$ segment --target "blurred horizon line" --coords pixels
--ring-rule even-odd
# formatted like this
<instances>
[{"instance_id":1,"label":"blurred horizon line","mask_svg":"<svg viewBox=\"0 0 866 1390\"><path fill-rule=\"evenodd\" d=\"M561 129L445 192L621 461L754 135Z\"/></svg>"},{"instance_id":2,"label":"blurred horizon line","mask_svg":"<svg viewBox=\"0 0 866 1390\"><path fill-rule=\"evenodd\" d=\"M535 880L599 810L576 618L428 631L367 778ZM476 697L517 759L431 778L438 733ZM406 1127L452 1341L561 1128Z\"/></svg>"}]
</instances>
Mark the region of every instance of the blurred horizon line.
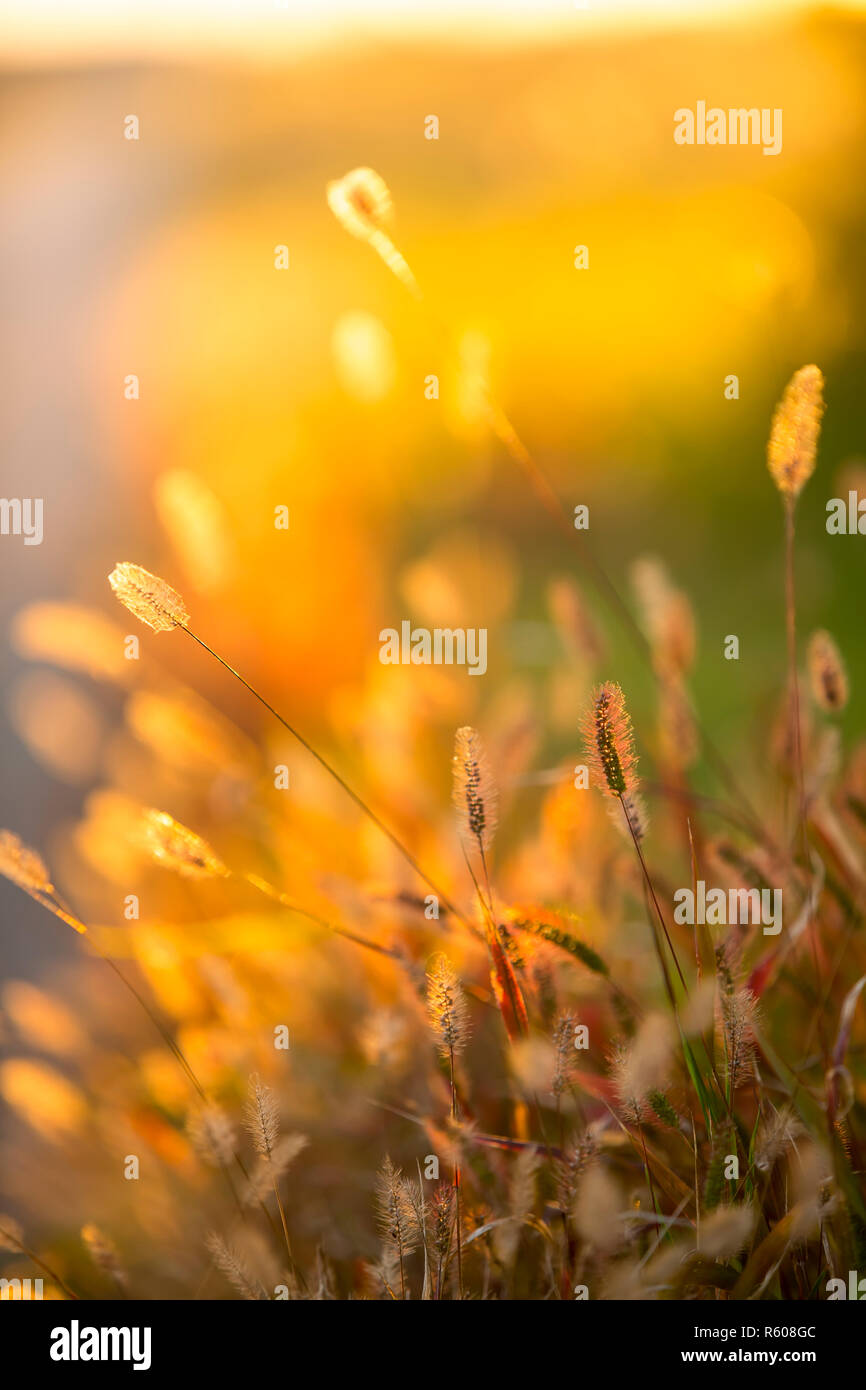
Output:
<instances>
[{"instance_id":1,"label":"blurred horizon line","mask_svg":"<svg viewBox=\"0 0 866 1390\"><path fill-rule=\"evenodd\" d=\"M362 43L440 41L472 48L480 44L496 49L624 34L736 27L749 30L780 19L786 22L811 16L842 17L866 13L866 0L726 0L417 0L409 7L400 0L256 0L243 8L234 0L83 0L73 11L66 0L8 0L0 27L3 70L137 59L138 64L169 57L218 57L267 65Z\"/></svg>"}]
</instances>

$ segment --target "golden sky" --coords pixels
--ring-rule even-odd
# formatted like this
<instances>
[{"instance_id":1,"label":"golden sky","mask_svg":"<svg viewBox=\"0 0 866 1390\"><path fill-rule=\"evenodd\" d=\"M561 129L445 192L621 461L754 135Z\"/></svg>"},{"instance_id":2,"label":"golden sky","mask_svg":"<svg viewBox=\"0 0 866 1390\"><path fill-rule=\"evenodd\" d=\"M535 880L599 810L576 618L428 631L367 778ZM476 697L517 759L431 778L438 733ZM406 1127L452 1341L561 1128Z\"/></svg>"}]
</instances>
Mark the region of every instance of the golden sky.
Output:
<instances>
[{"instance_id":1,"label":"golden sky","mask_svg":"<svg viewBox=\"0 0 866 1390\"><path fill-rule=\"evenodd\" d=\"M480 41L487 45L576 35L594 31L703 24L728 25L774 17L789 17L816 8L813 0L242 0L6 0L0 25L2 50L6 63L90 61L130 57L228 55L261 58L288 57L304 48L365 37L406 39L419 36ZM866 0L837 0L838 9L863 10Z\"/></svg>"}]
</instances>

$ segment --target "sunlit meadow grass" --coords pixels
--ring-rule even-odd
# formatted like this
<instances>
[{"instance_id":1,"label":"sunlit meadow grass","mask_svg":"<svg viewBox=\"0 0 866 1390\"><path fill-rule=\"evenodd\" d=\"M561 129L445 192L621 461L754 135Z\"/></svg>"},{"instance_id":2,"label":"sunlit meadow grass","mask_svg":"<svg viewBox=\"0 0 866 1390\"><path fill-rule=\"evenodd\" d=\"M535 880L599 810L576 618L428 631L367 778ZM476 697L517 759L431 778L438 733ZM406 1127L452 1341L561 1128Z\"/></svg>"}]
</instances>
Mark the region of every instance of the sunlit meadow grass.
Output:
<instances>
[{"instance_id":1,"label":"sunlit meadow grass","mask_svg":"<svg viewBox=\"0 0 866 1390\"><path fill-rule=\"evenodd\" d=\"M18 1117L0 1226L0 1257L7 1274L38 1264L59 1297L478 1299L805 1299L826 1297L827 1281L866 1268L863 1041L866 760L861 746L843 763L833 721L849 697L843 656L826 630L798 646L794 593L794 502L815 466L822 405L820 372L805 367L788 389L770 430L769 469L783 500L787 532L769 540L786 559L789 671L779 673L779 720L761 780L765 805L745 800L741 749L715 749L688 692L697 626L687 598L656 559L635 566L636 613L574 530L546 478L498 404L487 398L487 421L556 524L571 536L587 594L567 575L552 592L552 621L561 638L557 672L574 696L572 754L556 769L537 769L519 717L492 719L490 736L456 718L452 764L422 778L460 696L409 709L373 678L358 699L388 750L371 768L335 740L326 756L234 668L203 640L180 592L139 566L123 561L110 579L126 610L159 634L187 633L268 712L258 747L171 675L171 649L137 676L117 664L109 620L81 609L23 613L15 627L22 650L115 686L125 703L128 741L71 836L65 877L7 831L0 836L0 871L79 937L82 968L27 994L8 986L1 1000L19 1054L0 1063L0 1095ZM331 209L423 305L422 291L388 230L391 196L372 170L356 170L328 190ZM684 924L673 916L673 890L704 882L729 890L782 889L783 930L767 935L760 921ZM652 677L654 700L635 707L602 661L605 612L624 624ZM94 876L121 906L111 927L66 903L52 876L86 896ZM289 803L273 790L274 734L299 746ZM540 773L533 814L515 815L515 788ZM696 794L691 773L702 758L717 778L718 797Z\"/></svg>"}]
</instances>

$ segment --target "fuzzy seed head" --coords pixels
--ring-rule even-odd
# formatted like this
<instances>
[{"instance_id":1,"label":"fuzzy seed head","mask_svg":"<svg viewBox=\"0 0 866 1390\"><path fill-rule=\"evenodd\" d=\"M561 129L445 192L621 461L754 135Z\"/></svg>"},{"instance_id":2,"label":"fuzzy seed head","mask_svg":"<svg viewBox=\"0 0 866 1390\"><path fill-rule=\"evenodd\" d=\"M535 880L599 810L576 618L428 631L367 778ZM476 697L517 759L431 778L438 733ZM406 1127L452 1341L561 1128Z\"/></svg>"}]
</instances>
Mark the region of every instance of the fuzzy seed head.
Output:
<instances>
[{"instance_id":1,"label":"fuzzy seed head","mask_svg":"<svg viewBox=\"0 0 866 1390\"><path fill-rule=\"evenodd\" d=\"M178 626L186 626L189 620L189 614L180 595L163 580L141 567L128 562L119 562L109 576L109 582L117 598L137 618L155 631L169 631Z\"/></svg>"},{"instance_id":2,"label":"fuzzy seed head","mask_svg":"<svg viewBox=\"0 0 866 1390\"><path fill-rule=\"evenodd\" d=\"M433 1247L440 1262L447 1257L451 1243L454 1208L453 1194L454 1190L450 1184L442 1183L435 1189L432 1206Z\"/></svg>"},{"instance_id":3,"label":"fuzzy seed head","mask_svg":"<svg viewBox=\"0 0 866 1390\"><path fill-rule=\"evenodd\" d=\"M257 1151L268 1160L273 1155L279 1136L279 1115L276 1099L272 1090L261 1082L257 1074L250 1078L249 1096L244 1109L244 1122Z\"/></svg>"},{"instance_id":4,"label":"fuzzy seed head","mask_svg":"<svg viewBox=\"0 0 866 1390\"><path fill-rule=\"evenodd\" d=\"M628 1117L638 1123L643 1114L647 1097L654 1092L663 1092L669 1082L674 1040L670 1024L666 1016L659 1014L650 1014L644 1020L628 1049L616 1060L614 1068L616 1089L621 1103Z\"/></svg>"},{"instance_id":5,"label":"fuzzy seed head","mask_svg":"<svg viewBox=\"0 0 866 1390\"><path fill-rule=\"evenodd\" d=\"M304 1150L308 1142L306 1136L296 1133L291 1133L277 1138L270 1152L261 1156L257 1170L251 1174L242 1194L242 1205L247 1206L263 1202L272 1190L274 1184L281 1180L296 1157Z\"/></svg>"},{"instance_id":6,"label":"fuzzy seed head","mask_svg":"<svg viewBox=\"0 0 866 1390\"><path fill-rule=\"evenodd\" d=\"M582 724L582 729L588 760L596 782L602 791L620 802L628 822L627 827L618 813L615 818L621 832L628 835L629 829L639 841L646 832L646 813L639 791L639 784L635 769L637 764L632 727L621 688L616 682L605 682L594 691Z\"/></svg>"},{"instance_id":7,"label":"fuzzy seed head","mask_svg":"<svg viewBox=\"0 0 866 1390\"><path fill-rule=\"evenodd\" d=\"M816 365L808 365L797 371L788 384L774 414L768 446L768 468L777 488L788 503L793 503L814 471L821 420L824 409L823 393L824 377Z\"/></svg>"},{"instance_id":8,"label":"fuzzy seed head","mask_svg":"<svg viewBox=\"0 0 866 1390\"><path fill-rule=\"evenodd\" d=\"M206 1245L215 1263L243 1299L250 1301L264 1301L269 1297L260 1282L250 1271L243 1257L216 1232L211 1232L206 1239Z\"/></svg>"},{"instance_id":9,"label":"fuzzy seed head","mask_svg":"<svg viewBox=\"0 0 866 1390\"><path fill-rule=\"evenodd\" d=\"M644 556L635 561L631 572L633 584L642 615L643 626L651 646L654 662L661 675L668 677L682 676L693 666L696 643L695 620L691 604L686 594L673 586L663 562L654 556Z\"/></svg>"},{"instance_id":10,"label":"fuzzy seed head","mask_svg":"<svg viewBox=\"0 0 866 1390\"><path fill-rule=\"evenodd\" d=\"M135 836L141 847L161 866L191 878L228 877L229 871L204 839L178 822L166 812L151 808L144 811Z\"/></svg>"},{"instance_id":11,"label":"fuzzy seed head","mask_svg":"<svg viewBox=\"0 0 866 1390\"><path fill-rule=\"evenodd\" d=\"M419 1223L408 1185L399 1168L386 1156L376 1180L377 1213L381 1234L386 1246L402 1259L416 1248L420 1235Z\"/></svg>"},{"instance_id":12,"label":"fuzzy seed head","mask_svg":"<svg viewBox=\"0 0 866 1390\"><path fill-rule=\"evenodd\" d=\"M432 970L427 976L427 999L429 1019L441 1055L446 1058L461 1053L470 1033L467 1004L462 987L455 971L445 955L439 957Z\"/></svg>"},{"instance_id":13,"label":"fuzzy seed head","mask_svg":"<svg viewBox=\"0 0 866 1390\"><path fill-rule=\"evenodd\" d=\"M585 1171L578 1185L574 1209L575 1225L580 1236L604 1254L610 1254L622 1240L623 1230L621 1217L622 1201L617 1185L600 1163L593 1163Z\"/></svg>"},{"instance_id":14,"label":"fuzzy seed head","mask_svg":"<svg viewBox=\"0 0 866 1390\"><path fill-rule=\"evenodd\" d=\"M701 1222L699 1245L701 1253L711 1259L726 1259L738 1255L748 1241L755 1226L756 1214L755 1209L746 1203L718 1208Z\"/></svg>"},{"instance_id":15,"label":"fuzzy seed head","mask_svg":"<svg viewBox=\"0 0 866 1390\"><path fill-rule=\"evenodd\" d=\"M96 1225L88 1224L81 1229L82 1240L95 1264L114 1279L116 1283L122 1287L126 1287L129 1281L121 1264L116 1245Z\"/></svg>"},{"instance_id":16,"label":"fuzzy seed head","mask_svg":"<svg viewBox=\"0 0 866 1390\"><path fill-rule=\"evenodd\" d=\"M575 1051L574 1046L574 1031L578 1016L570 1012L561 1012L554 1025L553 1038L555 1061L551 1089L555 1098L559 1100L568 1087L570 1076L574 1066Z\"/></svg>"},{"instance_id":17,"label":"fuzzy seed head","mask_svg":"<svg viewBox=\"0 0 866 1390\"><path fill-rule=\"evenodd\" d=\"M233 1156L236 1142L233 1128L228 1117L222 1108L212 1103L205 1104L188 1119L187 1128L193 1147L206 1162L214 1166L229 1163Z\"/></svg>"},{"instance_id":18,"label":"fuzzy seed head","mask_svg":"<svg viewBox=\"0 0 866 1390\"><path fill-rule=\"evenodd\" d=\"M369 240L376 232L381 232L390 220L393 205L389 189L379 174L367 167L359 167L346 174L343 178L329 183L327 187L327 200L330 208L343 228L352 235L363 240Z\"/></svg>"},{"instance_id":19,"label":"fuzzy seed head","mask_svg":"<svg viewBox=\"0 0 866 1390\"><path fill-rule=\"evenodd\" d=\"M755 1054L755 1027L758 1011L758 1002L753 992L747 987L726 987L722 980L719 995L719 1032L732 1092L749 1080L753 1074Z\"/></svg>"},{"instance_id":20,"label":"fuzzy seed head","mask_svg":"<svg viewBox=\"0 0 866 1390\"><path fill-rule=\"evenodd\" d=\"M9 1214L0 1211L0 1250L6 1250L19 1251L24 1246L24 1232L19 1222Z\"/></svg>"},{"instance_id":21,"label":"fuzzy seed head","mask_svg":"<svg viewBox=\"0 0 866 1390\"><path fill-rule=\"evenodd\" d=\"M39 855L23 843L17 835L5 829L0 831L0 873L25 891L33 893L50 894L54 891L47 868Z\"/></svg>"},{"instance_id":22,"label":"fuzzy seed head","mask_svg":"<svg viewBox=\"0 0 866 1390\"><path fill-rule=\"evenodd\" d=\"M820 708L830 713L839 713L846 707L849 693L847 675L844 663L835 641L826 630L817 630L810 639L808 649L808 667L813 698Z\"/></svg>"},{"instance_id":23,"label":"fuzzy seed head","mask_svg":"<svg viewBox=\"0 0 866 1390\"><path fill-rule=\"evenodd\" d=\"M453 802L457 812L458 830L464 842L474 842L477 847L486 851L491 844L497 823L498 797L485 750L477 731L470 727L462 727L456 732L453 762Z\"/></svg>"},{"instance_id":24,"label":"fuzzy seed head","mask_svg":"<svg viewBox=\"0 0 866 1390\"><path fill-rule=\"evenodd\" d=\"M603 790L620 799L636 789L634 741L631 723L626 707L623 693L618 683L606 682L593 693L590 709L584 721L583 730L591 767Z\"/></svg>"}]
</instances>

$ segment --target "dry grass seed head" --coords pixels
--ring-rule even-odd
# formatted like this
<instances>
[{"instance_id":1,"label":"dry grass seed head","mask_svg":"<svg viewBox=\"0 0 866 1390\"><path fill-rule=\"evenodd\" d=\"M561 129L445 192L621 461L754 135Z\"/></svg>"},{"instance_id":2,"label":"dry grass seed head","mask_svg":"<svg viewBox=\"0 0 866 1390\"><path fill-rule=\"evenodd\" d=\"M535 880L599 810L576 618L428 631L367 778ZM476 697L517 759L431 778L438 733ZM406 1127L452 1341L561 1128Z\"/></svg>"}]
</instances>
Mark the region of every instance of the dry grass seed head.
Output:
<instances>
[{"instance_id":1,"label":"dry grass seed head","mask_svg":"<svg viewBox=\"0 0 866 1390\"><path fill-rule=\"evenodd\" d=\"M191 1142L197 1153L207 1162L215 1166L229 1163L233 1157L236 1144L236 1138L232 1124L223 1109L215 1104L209 1103L193 1113L187 1123L187 1129Z\"/></svg>"},{"instance_id":2,"label":"dry grass seed head","mask_svg":"<svg viewBox=\"0 0 866 1390\"><path fill-rule=\"evenodd\" d=\"M276 1099L272 1090L262 1083L258 1075L254 1074L250 1079L248 1098L244 1107L244 1124L252 1139L256 1151L267 1159L272 1158L279 1136L279 1114Z\"/></svg>"},{"instance_id":3,"label":"dry grass seed head","mask_svg":"<svg viewBox=\"0 0 866 1390\"><path fill-rule=\"evenodd\" d=\"M837 645L831 635L826 630L818 630L812 634L808 647L808 667L813 698L819 707L828 713L840 713L848 703L848 683L846 669Z\"/></svg>"},{"instance_id":4,"label":"dry grass seed head","mask_svg":"<svg viewBox=\"0 0 866 1390\"><path fill-rule=\"evenodd\" d=\"M341 226L352 235L362 240L369 240L376 232L382 232L391 219L392 205L390 191L380 175L368 167L360 167L354 169L338 180L330 182L327 187L327 198L328 204Z\"/></svg>"},{"instance_id":5,"label":"dry grass seed head","mask_svg":"<svg viewBox=\"0 0 866 1390\"><path fill-rule=\"evenodd\" d=\"M718 1208L701 1222L698 1248L701 1254L713 1259L731 1258L739 1254L748 1241L755 1226L756 1212L751 1205L733 1205Z\"/></svg>"},{"instance_id":6,"label":"dry grass seed head","mask_svg":"<svg viewBox=\"0 0 866 1390\"><path fill-rule=\"evenodd\" d=\"M387 1155L376 1178L376 1208L379 1227L385 1245L399 1257L404 1257L410 1254L418 1244L420 1230L415 1205L401 1171Z\"/></svg>"},{"instance_id":7,"label":"dry grass seed head","mask_svg":"<svg viewBox=\"0 0 866 1390\"><path fill-rule=\"evenodd\" d=\"M602 1166L595 1162L584 1173L578 1185L574 1209L574 1222L579 1235L599 1252L609 1254L621 1243L623 1235L622 1204L617 1185Z\"/></svg>"},{"instance_id":8,"label":"dry grass seed head","mask_svg":"<svg viewBox=\"0 0 866 1390\"><path fill-rule=\"evenodd\" d=\"M635 835L639 840L645 832L646 819L636 771L637 761L632 726L621 687L617 683L608 681L596 688L582 723L582 731L590 767L596 782L602 791L620 802ZM618 816L615 822L623 829Z\"/></svg>"},{"instance_id":9,"label":"dry grass seed head","mask_svg":"<svg viewBox=\"0 0 866 1390\"><path fill-rule=\"evenodd\" d=\"M441 954L427 976L427 994L428 1016L441 1055L446 1058L460 1054L464 1049L470 1033L468 1008L464 992L455 970L446 956Z\"/></svg>"},{"instance_id":10,"label":"dry grass seed head","mask_svg":"<svg viewBox=\"0 0 866 1390\"><path fill-rule=\"evenodd\" d=\"M669 1082L674 1048L674 1035L670 1021L663 1014L651 1014L644 1019L633 1041L614 1061L614 1081L622 1106L633 1120L639 1120L643 1116L645 1103L651 1092L663 1092Z\"/></svg>"},{"instance_id":11,"label":"dry grass seed head","mask_svg":"<svg viewBox=\"0 0 866 1390\"><path fill-rule=\"evenodd\" d=\"M117 1249L113 1241L108 1237L95 1224L86 1224L81 1231L81 1237L90 1255L97 1267L113 1278L116 1283L124 1287L128 1285L128 1277L121 1263Z\"/></svg>"},{"instance_id":12,"label":"dry grass seed head","mask_svg":"<svg viewBox=\"0 0 866 1390\"><path fill-rule=\"evenodd\" d=\"M143 812L136 836L140 847L164 868L192 878L228 877L230 872L203 838L175 820L169 813L149 807Z\"/></svg>"},{"instance_id":13,"label":"dry grass seed head","mask_svg":"<svg viewBox=\"0 0 866 1390\"><path fill-rule=\"evenodd\" d=\"M240 1295L247 1301L265 1301L268 1296L260 1282L252 1274L240 1254L216 1233L212 1231L206 1239L206 1245L217 1266Z\"/></svg>"},{"instance_id":14,"label":"dry grass seed head","mask_svg":"<svg viewBox=\"0 0 866 1390\"><path fill-rule=\"evenodd\" d=\"M163 580L141 567L128 562L119 562L109 576L109 583L117 598L135 617L155 631L169 631L178 626L186 626L189 620L189 614L179 593Z\"/></svg>"},{"instance_id":15,"label":"dry grass seed head","mask_svg":"<svg viewBox=\"0 0 866 1390\"><path fill-rule=\"evenodd\" d=\"M24 1232L22 1227L16 1219L7 1213L0 1212L0 1250L19 1251L24 1247Z\"/></svg>"},{"instance_id":16,"label":"dry grass seed head","mask_svg":"<svg viewBox=\"0 0 866 1390\"><path fill-rule=\"evenodd\" d=\"M41 857L26 845L14 833L4 829L0 831L0 873L25 891L50 895L54 891L48 870Z\"/></svg>"},{"instance_id":17,"label":"dry grass seed head","mask_svg":"<svg viewBox=\"0 0 866 1390\"><path fill-rule=\"evenodd\" d=\"M485 750L478 732L470 727L462 727L456 732L453 762L453 802L457 813L458 829L464 843L473 843L485 852L491 844L497 823L498 797Z\"/></svg>"},{"instance_id":18,"label":"dry grass seed head","mask_svg":"<svg viewBox=\"0 0 866 1390\"><path fill-rule=\"evenodd\" d=\"M788 504L793 504L814 470L821 420L824 409L823 392L824 378L817 365L808 365L798 370L790 380L773 416L768 447L768 468L777 488Z\"/></svg>"}]
</instances>

